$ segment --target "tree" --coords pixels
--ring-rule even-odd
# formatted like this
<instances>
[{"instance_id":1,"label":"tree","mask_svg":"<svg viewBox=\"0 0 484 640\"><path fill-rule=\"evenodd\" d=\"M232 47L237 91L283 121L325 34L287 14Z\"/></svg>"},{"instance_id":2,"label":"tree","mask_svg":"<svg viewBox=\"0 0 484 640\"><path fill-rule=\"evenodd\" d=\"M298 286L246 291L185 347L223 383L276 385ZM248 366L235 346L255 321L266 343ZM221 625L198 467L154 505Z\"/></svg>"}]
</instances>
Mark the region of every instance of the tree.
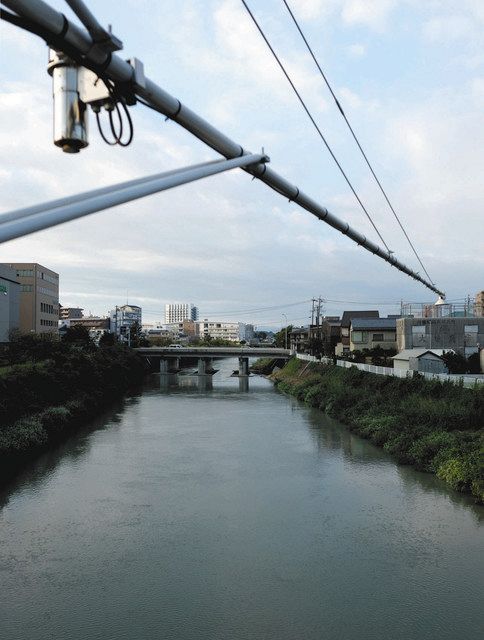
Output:
<instances>
[{"instance_id":1,"label":"tree","mask_svg":"<svg viewBox=\"0 0 484 640\"><path fill-rule=\"evenodd\" d=\"M142 330L140 325L138 321L135 321L129 328L129 343L132 348L136 348L141 346L142 336Z\"/></svg>"},{"instance_id":2,"label":"tree","mask_svg":"<svg viewBox=\"0 0 484 640\"><path fill-rule=\"evenodd\" d=\"M442 358L450 374L462 374L467 372L469 364L467 360L463 355L449 351L443 353Z\"/></svg>"},{"instance_id":3,"label":"tree","mask_svg":"<svg viewBox=\"0 0 484 640\"><path fill-rule=\"evenodd\" d=\"M114 346L117 340L116 335L113 333L105 331L100 338L99 342L99 346L101 347L105 347Z\"/></svg>"},{"instance_id":4,"label":"tree","mask_svg":"<svg viewBox=\"0 0 484 640\"><path fill-rule=\"evenodd\" d=\"M85 348L90 348L94 347L94 342L90 336L89 329L82 325L74 325L67 328L62 338L62 341L67 344L70 344Z\"/></svg>"},{"instance_id":5,"label":"tree","mask_svg":"<svg viewBox=\"0 0 484 640\"><path fill-rule=\"evenodd\" d=\"M283 328L275 334L274 339L274 344L276 347L285 348L286 346L286 330L287 332L287 349L290 345L290 334L293 328L293 325L289 325Z\"/></svg>"}]
</instances>

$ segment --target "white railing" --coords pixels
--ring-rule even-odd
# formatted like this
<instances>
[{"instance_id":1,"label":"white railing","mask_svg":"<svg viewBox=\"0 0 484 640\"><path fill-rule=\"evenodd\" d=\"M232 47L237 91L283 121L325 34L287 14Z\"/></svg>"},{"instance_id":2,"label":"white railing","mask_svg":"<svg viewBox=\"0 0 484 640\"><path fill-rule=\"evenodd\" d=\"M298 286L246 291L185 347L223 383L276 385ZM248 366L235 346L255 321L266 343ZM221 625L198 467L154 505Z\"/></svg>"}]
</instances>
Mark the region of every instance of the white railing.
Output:
<instances>
[{"instance_id":1,"label":"white railing","mask_svg":"<svg viewBox=\"0 0 484 640\"><path fill-rule=\"evenodd\" d=\"M452 374L421 372L416 372L413 370L402 370L393 368L361 363L357 363L345 360L336 360L336 365L345 368L355 367L360 370L381 375L392 376L402 378L412 378L415 372L429 379L436 379L442 381L449 381L455 384L460 384L462 380L463 387L473 387L478 384L484 384L484 375L474 375ZM308 354L296 353L297 359L324 364L333 364L333 359L326 357L317 358Z\"/></svg>"}]
</instances>

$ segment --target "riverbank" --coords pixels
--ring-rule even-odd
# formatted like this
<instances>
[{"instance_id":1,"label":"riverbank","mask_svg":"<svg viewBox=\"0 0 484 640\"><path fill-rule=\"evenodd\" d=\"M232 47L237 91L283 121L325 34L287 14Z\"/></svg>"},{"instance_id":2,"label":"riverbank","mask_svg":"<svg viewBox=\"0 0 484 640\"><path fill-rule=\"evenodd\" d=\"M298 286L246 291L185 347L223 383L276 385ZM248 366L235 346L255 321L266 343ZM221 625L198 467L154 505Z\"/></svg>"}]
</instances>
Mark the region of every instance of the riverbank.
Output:
<instances>
[{"instance_id":1,"label":"riverbank","mask_svg":"<svg viewBox=\"0 0 484 640\"><path fill-rule=\"evenodd\" d=\"M24 465L57 442L65 438L77 428L95 416L117 399L141 383L145 373L145 367L141 358L133 351L120 345L101 348L93 347L84 350L78 346L61 345L51 350L51 355L36 362L30 361L6 367L0 375L0 483L7 481L21 469Z\"/></svg>"},{"instance_id":2,"label":"riverbank","mask_svg":"<svg viewBox=\"0 0 484 640\"><path fill-rule=\"evenodd\" d=\"M422 378L402 379L361 372L355 368L343 369L339 367L309 363L294 359L271 376L278 388L342 421L355 433L369 440L394 456L399 463L412 465L419 470L434 473L457 491L472 494L478 503L484 503L484 485L482 471L482 444L484 421L484 388L469 389L453 384L426 380Z\"/></svg>"}]
</instances>

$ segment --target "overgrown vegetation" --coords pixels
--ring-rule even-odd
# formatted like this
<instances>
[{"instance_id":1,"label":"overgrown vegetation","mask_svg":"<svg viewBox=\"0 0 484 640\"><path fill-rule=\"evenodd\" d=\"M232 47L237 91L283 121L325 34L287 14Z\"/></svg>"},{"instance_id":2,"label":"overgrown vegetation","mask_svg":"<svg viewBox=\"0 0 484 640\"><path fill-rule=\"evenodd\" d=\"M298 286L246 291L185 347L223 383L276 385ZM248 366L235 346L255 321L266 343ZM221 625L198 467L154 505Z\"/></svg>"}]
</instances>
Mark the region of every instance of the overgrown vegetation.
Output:
<instances>
[{"instance_id":1,"label":"overgrown vegetation","mask_svg":"<svg viewBox=\"0 0 484 640\"><path fill-rule=\"evenodd\" d=\"M346 423L352 431L380 446L393 455L401 463L414 465L417 469L434 473L457 491L472 493L478 502L484 503L483 459L482 442L484 422L484 386L472 389L446 382L427 380L419 376L407 379L371 374L352 368L346 369L334 366L317 365L293 359L282 369L274 374L273 378L280 389Z\"/></svg>"},{"instance_id":2,"label":"overgrown vegetation","mask_svg":"<svg viewBox=\"0 0 484 640\"><path fill-rule=\"evenodd\" d=\"M72 429L97 413L127 391L141 382L145 370L143 361L135 352L119 344L97 347L92 342L87 331L78 328L61 341L33 335L16 335L2 356L10 363L0 373L0 469L4 475L14 470L25 461L46 447L49 443L61 438Z\"/></svg>"}]
</instances>

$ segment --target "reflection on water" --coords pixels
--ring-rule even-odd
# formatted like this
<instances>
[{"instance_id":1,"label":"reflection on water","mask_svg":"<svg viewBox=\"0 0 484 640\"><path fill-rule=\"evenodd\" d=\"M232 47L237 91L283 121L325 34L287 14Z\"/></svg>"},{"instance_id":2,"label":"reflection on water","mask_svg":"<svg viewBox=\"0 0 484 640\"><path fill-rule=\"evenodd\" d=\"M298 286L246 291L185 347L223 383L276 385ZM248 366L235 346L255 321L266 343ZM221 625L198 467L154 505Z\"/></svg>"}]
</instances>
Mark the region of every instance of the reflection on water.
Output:
<instances>
[{"instance_id":1,"label":"reflection on water","mask_svg":"<svg viewBox=\"0 0 484 640\"><path fill-rule=\"evenodd\" d=\"M271 383L261 377L231 378L234 362L222 362L216 376L152 376L141 396L126 400L55 450L45 455L3 495L4 508L0 512L0 637L10 640L60 638L78 639L133 638L281 640L335 638L355 639L447 640L480 638L483 559L481 509L468 498L449 491L437 478L395 465L389 456L324 415L274 391Z\"/></svg>"}]
</instances>

